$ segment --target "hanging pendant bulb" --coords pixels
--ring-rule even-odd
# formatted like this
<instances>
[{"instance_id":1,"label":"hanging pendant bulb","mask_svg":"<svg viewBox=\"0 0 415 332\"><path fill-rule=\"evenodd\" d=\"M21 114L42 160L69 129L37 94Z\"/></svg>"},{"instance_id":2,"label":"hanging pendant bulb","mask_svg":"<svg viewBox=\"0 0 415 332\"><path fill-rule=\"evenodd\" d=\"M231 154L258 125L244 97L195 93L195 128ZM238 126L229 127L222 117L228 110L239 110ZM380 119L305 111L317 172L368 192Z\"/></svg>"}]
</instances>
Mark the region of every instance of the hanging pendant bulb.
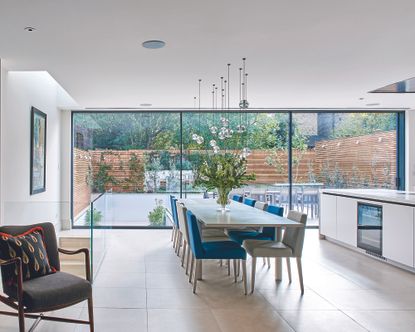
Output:
<instances>
[{"instance_id":1,"label":"hanging pendant bulb","mask_svg":"<svg viewBox=\"0 0 415 332\"><path fill-rule=\"evenodd\" d=\"M200 145L204 143L204 138L202 136L198 136L196 140L196 143Z\"/></svg>"},{"instance_id":2,"label":"hanging pendant bulb","mask_svg":"<svg viewBox=\"0 0 415 332\"><path fill-rule=\"evenodd\" d=\"M215 126L211 126L210 129L211 134L215 135L216 133L217 135L218 128Z\"/></svg>"},{"instance_id":3,"label":"hanging pendant bulb","mask_svg":"<svg viewBox=\"0 0 415 332\"><path fill-rule=\"evenodd\" d=\"M196 141L198 137L198 135L196 134L192 134L192 140Z\"/></svg>"},{"instance_id":4,"label":"hanging pendant bulb","mask_svg":"<svg viewBox=\"0 0 415 332\"><path fill-rule=\"evenodd\" d=\"M242 124L239 124L237 127L237 132L240 134L244 133L246 130L246 126Z\"/></svg>"},{"instance_id":5,"label":"hanging pendant bulb","mask_svg":"<svg viewBox=\"0 0 415 332\"><path fill-rule=\"evenodd\" d=\"M220 149L218 146L214 146L213 149L214 154L215 154L219 153Z\"/></svg>"},{"instance_id":6,"label":"hanging pendant bulb","mask_svg":"<svg viewBox=\"0 0 415 332\"><path fill-rule=\"evenodd\" d=\"M220 140L224 140L226 137L226 133L225 132L221 130L218 135L218 137Z\"/></svg>"},{"instance_id":7,"label":"hanging pendant bulb","mask_svg":"<svg viewBox=\"0 0 415 332\"><path fill-rule=\"evenodd\" d=\"M217 146L217 144L216 140L210 140L209 144L212 148L216 146Z\"/></svg>"}]
</instances>

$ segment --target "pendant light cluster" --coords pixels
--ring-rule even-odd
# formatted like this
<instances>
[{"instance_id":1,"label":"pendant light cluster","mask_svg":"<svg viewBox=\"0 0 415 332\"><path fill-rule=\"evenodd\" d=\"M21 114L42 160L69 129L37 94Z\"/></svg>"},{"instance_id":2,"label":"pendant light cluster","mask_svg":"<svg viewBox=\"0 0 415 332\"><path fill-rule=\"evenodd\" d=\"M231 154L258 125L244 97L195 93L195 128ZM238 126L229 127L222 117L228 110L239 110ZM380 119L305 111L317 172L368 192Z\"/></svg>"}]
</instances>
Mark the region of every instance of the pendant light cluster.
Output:
<instances>
[{"instance_id":1,"label":"pendant light cluster","mask_svg":"<svg viewBox=\"0 0 415 332\"><path fill-rule=\"evenodd\" d=\"M247 131L247 124L242 124L242 115L241 113L239 123L234 130L230 126L229 117L221 115L219 119L219 123L215 124L216 117L213 113L212 125L209 128L210 133L216 138L209 141L209 145L215 154L220 153L220 148L218 145L218 140L223 142L233 137L234 133L241 135ZM227 77L221 76L220 79L220 84L212 84L212 109L224 111L230 108L230 70L231 64L227 63ZM248 75L246 72L246 58L242 58L242 67L239 68L239 107L242 111L248 109L249 105L247 98L248 79ZM201 146L206 140L199 134L193 133L191 139ZM251 150L247 147L244 147L240 153L240 158L246 158L251 154ZM198 81L198 91L199 95L198 100L198 106L200 111L201 104L201 100L200 96L201 92L201 78ZM199 111L199 129L200 127L200 117L201 115ZM196 108L196 97L194 97L194 103ZM218 96L220 99L220 105L218 105Z\"/></svg>"}]
</instances>

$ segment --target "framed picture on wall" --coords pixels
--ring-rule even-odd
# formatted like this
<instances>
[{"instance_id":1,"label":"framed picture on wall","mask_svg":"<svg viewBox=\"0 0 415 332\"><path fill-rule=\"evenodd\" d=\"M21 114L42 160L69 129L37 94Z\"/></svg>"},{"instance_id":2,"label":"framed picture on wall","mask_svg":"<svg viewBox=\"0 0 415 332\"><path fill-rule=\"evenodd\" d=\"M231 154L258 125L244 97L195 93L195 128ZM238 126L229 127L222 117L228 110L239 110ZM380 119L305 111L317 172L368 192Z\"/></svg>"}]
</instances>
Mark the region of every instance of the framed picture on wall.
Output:
<instances>
[{"instance_id":1,"label":"framed picture on wall","mask_svg":"<svg viewBox=\"0 0 415 332\"><path fill-rule=\"evenodd\" d=\"M34 107L31 108L31 142L30 165L30 194L32 195L46 191L46 137L47 119L47 115Z\"/></svg>"}]
</instances>

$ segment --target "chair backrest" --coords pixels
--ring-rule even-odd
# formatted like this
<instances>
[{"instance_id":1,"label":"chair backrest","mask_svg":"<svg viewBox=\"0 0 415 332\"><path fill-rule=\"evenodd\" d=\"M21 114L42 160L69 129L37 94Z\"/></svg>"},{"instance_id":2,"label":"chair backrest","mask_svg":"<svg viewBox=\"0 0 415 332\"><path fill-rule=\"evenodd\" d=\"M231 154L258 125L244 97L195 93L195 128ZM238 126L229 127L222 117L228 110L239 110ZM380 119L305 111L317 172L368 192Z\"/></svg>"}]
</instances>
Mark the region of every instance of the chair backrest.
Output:
<instances>
[{"instance_id":1,"label":"chair backrest","mask_svg":"<svg viewBox=\"0 0 415 332\"><path fill-rule=\"evenodd\" d=\"M204 254L204 250L202 244L201 236L197 219L195 215L189 210L187 210L187 220L189 236L189 243L194 256L196 259L203 258Z\"/></svg>"},{"instance_id":2,"label":"chair backrest","mask_svg":"<svg viewBox=\"0 0 415 332\"><path fill-rule=\"evenodd\" d=\"M233 201L240 202L240 204L243 200L243 196L239 195L233 195L232 198Z\"/></svg>"},{"instance_id":3,"label":"chair backrest","mask_svg":"<svg viewBox=\"0 0 415 332\"><path fill-rule=\"evenodd\" d=\"M55 229L53 224L49 222L45 222L47 223L43 223L21 226L0 226L0 232L9 234L15 236L22 234L35 227L43 227L43 233L44 241L49 260L50 265L58 271L60 271L60 263L58 251L58 247Z\"/></svg>"},{"instance_id":4,"label":"chair backrest","mask_svg":"<svg viewBox=\"0 0 415 332\"><path fill-rule=\"evenodd\" d=\"M282 241L283 243L291 248L293 252L293 257L301 257L303 247L305 232L305 227L307 219L307 214L296 211L291 210L288 214L287 218L294 221L302 223L304 227L287 227L285 231L284 230L284 235Z\"/></svg>"},{"instance_id":5,"label":"chair backrest","mask_svg":"<svg viewBox=\"0 0 415 332\"><path fill-rule=\"evenodd\" d=\"M282 217L284 212L284 208L282 207L277 206L273 205L268 205L266 209L267 212L277 215L281 217ZM271 239L271 240L275 241L275 228L273 227L264 227L262 233L265 235L270 237Z\"/></svg>"},{"instance_id":6,"label":"chair backrest","mask_svg":"<svg viewBox=\"0 0 415 332\"><path fill-rule=\"evenodd\" d=\"M173 216L173 221L177 228L179 228L178 218L177 213L177 209L176 205L177 199L176 200L175 196L170 195L171 208L172 218Z\"/></svg>"},{"instance_id":7,"label":"chair backrest","mask_svg":"<svg viewBox=\"0 0 415 332\"><path fill-rule=\"evenodd\" d=\"M254 205L255 208L266 211L268 207L268 204L263 202L257 201L256 201Z\"/></svg>"},{"instance_id":8,"label":"chair backrest","mask_svg":"<svg viewBox=\"0 0 415 332\"><path fill-rule=\"evenodd\" d=\"M177 201L176 204L178 219L179 224L179 228L181 231L187 243L189 243L188 229L187 222L187 208L181 203Z\"/></svg>"},{"instance_id":9,"label":"chair backrest","mask_svg":"<svg viewBox=\"0 0 415 332\"><path fill-rule=\"evenodd\" d=\"M268 205L267 210L267 212L277 215L282 217L284 213L284 208L279 206L272 205Z\"/></svg>"},{"instance_id":10,"label":"chair backrest","mask_svg":"<svg viewBox=\"0 0 415 332\"><path fill-rule=\"evenodd\" d=\"M243 202L244 204L249 206L254 207L256 200L254 199L248 198L244 198Z\"/></svg>"}]
</instances>

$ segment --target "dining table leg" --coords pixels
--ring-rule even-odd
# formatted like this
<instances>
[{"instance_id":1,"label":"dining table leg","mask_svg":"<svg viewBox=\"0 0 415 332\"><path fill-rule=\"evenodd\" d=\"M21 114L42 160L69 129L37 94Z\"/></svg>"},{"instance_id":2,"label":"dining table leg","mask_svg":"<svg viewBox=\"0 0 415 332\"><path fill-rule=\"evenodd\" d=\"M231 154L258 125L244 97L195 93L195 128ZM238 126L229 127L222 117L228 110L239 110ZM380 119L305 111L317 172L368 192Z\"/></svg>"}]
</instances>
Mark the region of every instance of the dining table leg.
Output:
<instances>
[{"instance_id":1,"label":"dining table leg","mask_svg":"<svg viewBox=\"0 0 415 332\"><path fill-rule=\"evenodd\" d=\"M281 281L282 279L282 259L278 257L276 257L275 260L275 280L277 281ZM280 242L282 239L282 231L281 227L276 227L275 230L275 237L276 241Z\"/></svg>"}]
</instances>

